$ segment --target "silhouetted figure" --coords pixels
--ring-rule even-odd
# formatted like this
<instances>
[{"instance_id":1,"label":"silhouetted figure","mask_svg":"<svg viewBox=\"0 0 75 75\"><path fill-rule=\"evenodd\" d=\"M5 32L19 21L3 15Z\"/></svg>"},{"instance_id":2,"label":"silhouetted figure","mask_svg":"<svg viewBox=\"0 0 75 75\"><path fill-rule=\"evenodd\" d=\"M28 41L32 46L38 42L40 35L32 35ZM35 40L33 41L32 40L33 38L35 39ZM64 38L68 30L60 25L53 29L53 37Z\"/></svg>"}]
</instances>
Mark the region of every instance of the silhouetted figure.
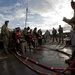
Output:
<instances>
[{"instance_id":1,"label":"silhouetted figure","mask_svg":"<svg viewBox=\"0 0 75 75\"><path fill-rule=\"evenodd\" d=\"M31 46L33 48L35 48L35 43L33 33L31 28L29 32L27 32L28 38L27 37L28 40L27 41L29 46L29 50L31 50Z\"/></svg>"},{"instance_id":2,"label":"silhouetted figure","mask_svg":"<svg viewBox=\"0 0 75 75\"><path fill-rule=\"evenodd\" d=\"M54 27L52 31L53 41L51 42L54 42L55 38L57 42L57 31Z\"/></svg>"},{"instance_id":3,"label":"silhouetted figure","mask_svg":"<svg viewBox=\"0 0 75 75\"><path fill-rule=\"evenodd\" d=\"M50 41L51 39L51 35L49 31L50 30L46 30L45 34L43 35L44 37L44 41L45 43Z\"/></svg>"},{"instance_id":4,"label":"silhouetted figure","mask_svg":"<svg viewBox=\"0 0 75 75\"><path fill-rule=\"evenodd\" d=\"M22 52L22 54L26 54L25 53L27 50L27 42L23 37L21 32L20 27L17 27L12 38L14 39L14 41L16 45L16 50ZM13 37L14 37L15 38L13 38Z\"/></svg>"},{"instance_id":5,"label":"silhouetted figure","mask_svg":"<svg viewBox=\"0 0 75 75\"><path fill-rule=\"evenodd\" d=\"M41 36L39 29L37 33L38 39L38 46L41 46L42 44L42 37L43 39L42 34Z\"/></svg>"},{"instance_id":6,"label":"silhouetted figure","mask_svg":"<svg viewBox=\"0 0 75 75\"><path fill-rule=\"evenodd\" d=\"M9 41L10 33L8 27L8 25L9 21L5 21L5 24L2 26L1 31L2 38L4 46L4 52L7 54L9 54L8 49Z\"/></svg>"},{"instance_id":7,"label":"silhouetted figure","mask_svg":"<svg viewBox=\"0 0 75 75\"><path fill-rule=\"evenodd\" d=\"M38 47L38 37L37 32L37 28L35 27L33 31L33 34L35 42L35 47Z\"/></svg>"},{"instance_id":8,"label":"silhouetted figure","mask_svg":"<svg viewBox=\"0 0 75 75\"><path fill-rule=\"evenodd\" d=\"M71 19L67 19L65 16L63 19L63 21L67 23L72 26L75 25L75 2L72 0L71 2L71 6L74 11L74 15Z\"/></svg>"},{"instance_id":9,"label":"silhouetted figure","mask_svg":"<svg viewBox=\"0 0 75 75\"><path fill-rule=\"evenodd\" d=\"M30 29L30 27L26 27L28 28L24 28L23 33L23 35L26 41L28 40L28 34L27 33Z\"/></svg>"},{"instance_id":10,"label":"silhouetted figure","mask_svg":"<svg viewBox=\"0 0 75 75\"><path fill-rule=\"evenodd\" d=\"M62 42L63 44L63 27L62 29L61 25L59 25L59 30L58 28L59 36L59 43Z\"/></svg>"},{"instance_id":11,"label":"silhouetted figure","mask_svg":"<svg viewBox=\"0 0 75 75\"><path fill-rule=\"evenodd\" d=\"M71 24L72 29L70 33L71 35L71 42L72 52L72 56L68 59L64 61L69 64L74 60L75 60L75 2L72 0L71 2L71 6L74 11L74 15L73 18L69 19L68 19L64 17L63 20L65 22L69 24L70 26ZM75 75L75 71L71 71L71 75ZM74 68L75 68L75 64L71 67Z\"/></svg>"}]
</instances>

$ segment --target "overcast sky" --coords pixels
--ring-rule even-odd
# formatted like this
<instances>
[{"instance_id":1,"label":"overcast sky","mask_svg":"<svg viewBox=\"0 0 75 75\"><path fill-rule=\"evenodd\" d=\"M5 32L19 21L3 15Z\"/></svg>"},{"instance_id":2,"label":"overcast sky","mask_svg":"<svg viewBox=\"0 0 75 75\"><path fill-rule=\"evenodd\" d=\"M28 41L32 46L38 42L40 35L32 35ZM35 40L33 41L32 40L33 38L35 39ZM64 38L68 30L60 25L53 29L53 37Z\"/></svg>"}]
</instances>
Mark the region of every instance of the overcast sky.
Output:
<instances>
[{"instance_id":1,"label":"overcast sky","mask_svg":"<svg viewBox=\"0 0 75 75\"><path fill-rule=\"evenodd\" d=\"M3 25L5 20L9 20L10 21L9 24L9 28L13 28L12 29L16 27L19 27L24 28L25 26L25 22L26 8L28 3L28 15L27 24L27 28L28 26L33 29L35 27L39 28L37 29L41 28L43 30L48 30L46 29L51 30L54 26L57 30L60 24L64 29L64 30L68 31L66 30L70 30L70 26L64 22L62 21L63 17L72 18L73 16L73 10L70 5L71 0L28 0L28 1L27 3L27 0L0 0L0 27Z\"/></svg>"}]
</instances>

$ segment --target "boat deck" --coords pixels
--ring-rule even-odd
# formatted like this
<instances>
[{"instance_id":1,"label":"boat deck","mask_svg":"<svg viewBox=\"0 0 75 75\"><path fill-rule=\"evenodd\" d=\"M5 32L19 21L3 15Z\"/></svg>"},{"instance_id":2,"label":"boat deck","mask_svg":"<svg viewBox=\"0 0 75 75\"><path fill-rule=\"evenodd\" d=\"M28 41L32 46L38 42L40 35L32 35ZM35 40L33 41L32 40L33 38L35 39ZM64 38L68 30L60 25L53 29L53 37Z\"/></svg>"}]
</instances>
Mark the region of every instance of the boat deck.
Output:
<instances>
[{"instance_id":1,"label":"boat deck","mask_svg":"<svg viewBox=\"0 0 75 75\"><path fill-rule=\"evenodd\" d=\"M60 68L65 68L69 65L65 64L65 60L69 58L69 57L64 54L61 53L50 49L53 48L53 49L56 48L58 49L59 47L61 51L67 52L67 53L71 54L71 47L68 47L70 46L63 48L65 49L61 49L64 45L60 45L62 46L58 45L57 46L54 44L48 44L43 46L47 47L45 48L40 49L42 50L29 51L28 50L25 54L26 57L30 57L29 58L34 60L35 61L40 63L49 67ZM27 67L22 63L12 54L10 54L10 56L9 54L7 58L0 59L0 75L40 75L38 74ZM50 71L43 68L39 67L34 64L31 63L31 62L24 60L26 64L27 63L28 64L34 68L41 71L42 72L49 74L55 74L55 72ZM0 54L2 51L3 50L0 50Z\"/></svg>"}]
</instances>

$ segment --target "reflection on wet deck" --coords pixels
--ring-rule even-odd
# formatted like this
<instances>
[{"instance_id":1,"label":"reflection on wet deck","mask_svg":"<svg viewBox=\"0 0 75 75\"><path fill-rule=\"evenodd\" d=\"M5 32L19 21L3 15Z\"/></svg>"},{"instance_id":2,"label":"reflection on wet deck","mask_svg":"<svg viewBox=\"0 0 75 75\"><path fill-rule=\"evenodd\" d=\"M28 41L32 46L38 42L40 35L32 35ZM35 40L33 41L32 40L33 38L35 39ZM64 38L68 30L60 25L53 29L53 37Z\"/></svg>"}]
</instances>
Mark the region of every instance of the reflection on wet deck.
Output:
<instances>
[{"instance_id":1,"label":"reflection on wet deck","mask_svg":"<svg viewBox=\"0 0 75 75\"><path fill-rule=\"evenodd\" d=\"M49 50L51 49L44 48L44 49L39 51L35 51L29 52L31 51L26 52L25 55L26 56L40 63L50 67L59 68L66 68L67 66L67 64L65 64L64 60L69 58L69 57L61 53L55 51ZM38 74L34 72L25 66L19 61L12 55L12 54L8 56L8 58L0 60L0 75L38 75ZM34 68L46 73L54 73L54 72L46 70L37 66L33 64L28 61L25 60L26 63L34 67ZM71 53L71 48L69 47L65 48L61 50L68 53Z\"/></svg>"}]
</instances>

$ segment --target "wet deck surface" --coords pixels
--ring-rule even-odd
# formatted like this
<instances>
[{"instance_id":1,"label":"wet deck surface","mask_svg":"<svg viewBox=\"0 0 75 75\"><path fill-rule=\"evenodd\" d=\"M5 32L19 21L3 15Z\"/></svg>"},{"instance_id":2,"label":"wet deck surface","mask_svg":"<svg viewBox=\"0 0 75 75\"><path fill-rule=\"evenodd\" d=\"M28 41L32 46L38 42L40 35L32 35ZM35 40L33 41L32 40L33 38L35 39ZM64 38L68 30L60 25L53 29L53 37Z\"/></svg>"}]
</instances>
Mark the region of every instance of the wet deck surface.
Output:
<instances>
[{"instance_id":1,"label":"wet deck surface","mask_svg":"<svg viewBox=\"0 0 75 75\"><path fill-rule=\"evenodd\" d=\"M65 68L69 65L65 64L64 60L65 62L65 59L68 59L69 57L65 55L55 51L49 50L51 49L44 48L44 49L37 51L33 52L35 51L28 51L25 53L25 57L26 56L34 60L35 61L36 61L47 66L57 68ZM31 70L27 67L22 64L19 60L14 57L16 56L13 56L12 54L7 57L9 58L1 59L0 60L0 75L40 75L36 73ZM48 73L53 73L54 75L54 72L46 70L37 66L33 64L28 61L25 61L26 63L30 65L34 68L43 72ZM69 47L67 47L63 49L62 50L68 53L71 53L71 48ZM57 45L49 45L51 44L45 46L50 48L52 47L53 48ZM60 46L56 47L59 48L59 47ZM63 48L63 45L62 46Z\"/></svg>"}]
</instances>

